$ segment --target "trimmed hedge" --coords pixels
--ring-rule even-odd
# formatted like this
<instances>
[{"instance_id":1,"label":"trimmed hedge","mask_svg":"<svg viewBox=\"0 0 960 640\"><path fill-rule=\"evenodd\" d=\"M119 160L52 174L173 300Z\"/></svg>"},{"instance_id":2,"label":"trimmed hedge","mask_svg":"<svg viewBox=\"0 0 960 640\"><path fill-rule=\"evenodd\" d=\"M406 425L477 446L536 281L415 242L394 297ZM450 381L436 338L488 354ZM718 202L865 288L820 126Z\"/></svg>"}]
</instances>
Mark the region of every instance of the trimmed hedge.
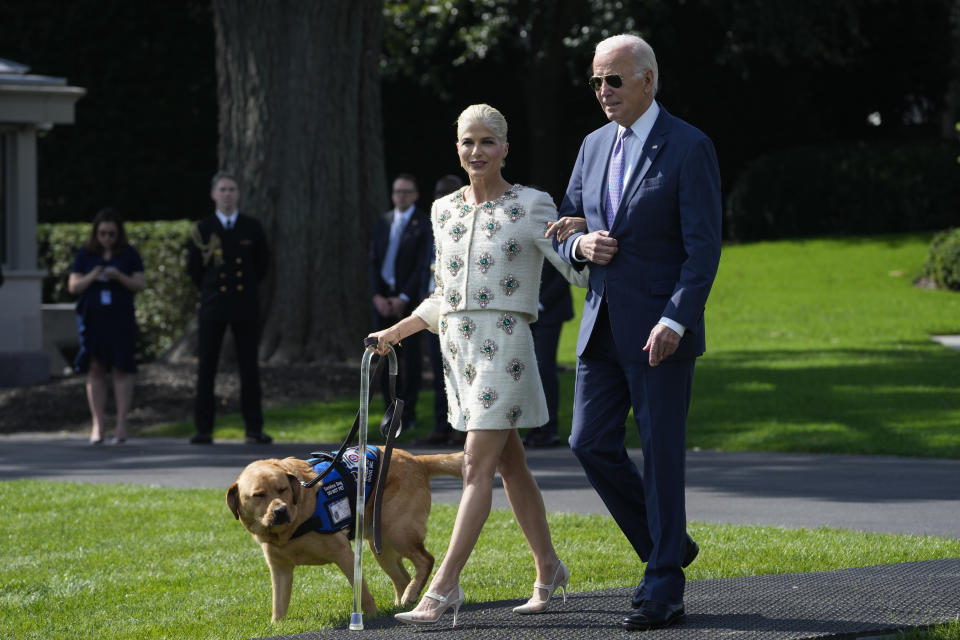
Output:
<instances>
[{"instance_id":1,"label":"trimmed hedge","mask_svg":"<svg viewBox=\"0 0 960 640\"><path fill-rule=\"evenodd\" d=\"M150 361L162 354L182 333L194 315L198 297L195 287L186 274L186 241L195 222L187 220L147 222L124 222L129 240L141 255L145 268L146 289L135 296L135 312L139 330L136 351L137 362ZM38 225L38 261L40 268L49 272L43 283L43 303L73 302L77 299L68 292L67 283L71 267L76 254L90 233L90 222L82 223L58 223Z\"/></svg>"},{"instance_id":2,"label":"trimmed hedge","mask_svg":"<svg viewBox=\"0 0 960 640\"><path fill-rule=\"evenodd\" d=\"M932 239L929 256L924 269L924 275L929 278L940 288L960 291L960 228L955 228L938 233Z\"/></svg>"},{"instance_id":3,"label":"trimmed hedge","mask_svg":"<svg viewBox=\"0 0 960 640\"><path fill-rule=\"evenodd\" d=\"M829 234L870 234L942 229L955 224L960 210L960 169L956 161L956 144L937 142L894 143L890 142L798 147L761 156L744 170L726 201L726 231L728 236L741 241Z\"/></svg>"}]
</instances>

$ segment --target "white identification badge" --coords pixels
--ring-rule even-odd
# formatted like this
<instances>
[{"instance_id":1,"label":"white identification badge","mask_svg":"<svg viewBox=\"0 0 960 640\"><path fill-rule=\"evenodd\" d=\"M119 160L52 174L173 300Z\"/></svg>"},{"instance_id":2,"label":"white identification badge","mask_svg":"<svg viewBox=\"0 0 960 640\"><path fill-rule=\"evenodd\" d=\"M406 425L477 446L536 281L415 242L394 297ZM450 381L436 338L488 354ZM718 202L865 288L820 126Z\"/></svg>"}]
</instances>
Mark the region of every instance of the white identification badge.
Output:
<instances>
[{"instance_id":1,"label":"white identification badge","mask_svg":"<svg viewBox=\"0 0 960 640\"><path fill-rule=\"evenodd\" d=\"M102 306L108 306L112 303L111 290L109 289L102 289L100 293L100 301Z\"/></svg>"},{"instance_id":2,"label":"white identification badge","mask_svg":"<svg viewBox=\"0 0 960 640\"><path fill-rule=\"evenodd\" d=\"M345 497L337 501L332 503L327 507L331 518L332 524L336 525L350 518L351 513L349 499Z\"/></svg>"}]
</instances>

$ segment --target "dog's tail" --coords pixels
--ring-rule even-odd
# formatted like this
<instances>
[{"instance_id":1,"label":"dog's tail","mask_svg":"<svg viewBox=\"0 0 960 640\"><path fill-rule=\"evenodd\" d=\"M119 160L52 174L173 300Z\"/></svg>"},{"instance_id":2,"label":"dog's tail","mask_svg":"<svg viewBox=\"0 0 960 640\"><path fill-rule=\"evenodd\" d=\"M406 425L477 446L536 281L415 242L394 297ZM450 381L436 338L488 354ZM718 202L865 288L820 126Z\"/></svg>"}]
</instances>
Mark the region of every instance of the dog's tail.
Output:
<instances>
[{"instance_id":1,"label":"dog's tail","mask_svg":"<svg viewBox=\"0 0 960 640\"><path fill-rule=\"evenodd\" d=\"M438 454L420 455L416 456L417 461L426 469L428 476L432 477L438 475L448 475L462 478L463 452L456 453Z\"/></svg>"}]
</instances>

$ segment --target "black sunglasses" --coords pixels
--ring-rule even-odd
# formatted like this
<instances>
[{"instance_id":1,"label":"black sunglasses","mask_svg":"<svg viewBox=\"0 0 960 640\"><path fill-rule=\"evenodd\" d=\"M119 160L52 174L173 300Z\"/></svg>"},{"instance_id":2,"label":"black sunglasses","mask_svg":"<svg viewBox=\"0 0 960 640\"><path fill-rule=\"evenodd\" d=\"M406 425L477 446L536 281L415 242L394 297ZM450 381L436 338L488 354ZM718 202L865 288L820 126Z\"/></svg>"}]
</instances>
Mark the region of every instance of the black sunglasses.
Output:
<instances>
[{"instance_id":1,"label":"black sunglasses","mask_svg":"<svg viewBox=\"0 0 960 640\"><path fill-rule=\"evenodd\" d=\"M622 87L623 81L622 76L618 74L610 74L612 75L598 76L593 76L589 78L588 83L591 89L595 91L599 91L604 81L612 88L617 89Z\"/></svg>"}]
</instances>

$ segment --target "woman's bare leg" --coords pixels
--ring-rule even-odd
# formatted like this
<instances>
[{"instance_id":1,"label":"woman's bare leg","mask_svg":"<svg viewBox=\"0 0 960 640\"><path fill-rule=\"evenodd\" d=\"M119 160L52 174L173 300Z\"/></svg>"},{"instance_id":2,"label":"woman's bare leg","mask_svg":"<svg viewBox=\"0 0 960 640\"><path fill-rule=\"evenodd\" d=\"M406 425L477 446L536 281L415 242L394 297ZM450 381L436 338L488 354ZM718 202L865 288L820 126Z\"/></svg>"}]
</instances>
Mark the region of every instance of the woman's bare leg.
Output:
<instances>
[{"instance_id":1,"label":"woman's bare leg","mask_svg":"<svg viewBox=\"0 0 960 640\"><path fill-rule=\"evenodd\" d=\"M106 371L99 361L91 358L86 385L86 393L92 419L92 427L90 437L91 442L102 440L103 435L107 397L107 390Z\"/></svg>"},{"instance_id":2,"label":"woman's bare leg","mask_svg":"<svg viewBox=\"0 0 960 640\"><path fill-rule=\"evenodd\" d=\"M522 442L516 430L511 430L502 451L498 467L512 511L533 553L537 572L536 581L543 584L551 584L560 562L552 542L541 492L526 462L526 457ZM542 589L534 589L533 600L547 600L547 591Z\"/></svg>"},{"instance_id":3,"label":"woman's bare leg","mask_svg":"<svg viewBox=\"0 0 960 640\"><path fill-rule=\"evenodd\" d=\"M113 373L113 384L117 415L115 433L116 440L125 440L127 437L127 416L132 406L135 375L129 372L120 371L114 368Z\"/></svg>"},{"instance_id":4,"label":"woman's bare leg","mask_svg":"<svg viewBox=\"0 0 960 640\"><path fill-rule=\"evenodd\" d=\"M463 478L463 491L449 545L443 560L430 585L428 591L444 595L450 594L458 583L460 574L476 543L491 509L493 477L499 462L502 450L509 434L515 432L508 430L479 430L468 432L464 449ZM437 608L438 602L431 598L423 598L413 611L426 613L425 618L432 618L431 612Z\"/></svg>"}]
</instances>

